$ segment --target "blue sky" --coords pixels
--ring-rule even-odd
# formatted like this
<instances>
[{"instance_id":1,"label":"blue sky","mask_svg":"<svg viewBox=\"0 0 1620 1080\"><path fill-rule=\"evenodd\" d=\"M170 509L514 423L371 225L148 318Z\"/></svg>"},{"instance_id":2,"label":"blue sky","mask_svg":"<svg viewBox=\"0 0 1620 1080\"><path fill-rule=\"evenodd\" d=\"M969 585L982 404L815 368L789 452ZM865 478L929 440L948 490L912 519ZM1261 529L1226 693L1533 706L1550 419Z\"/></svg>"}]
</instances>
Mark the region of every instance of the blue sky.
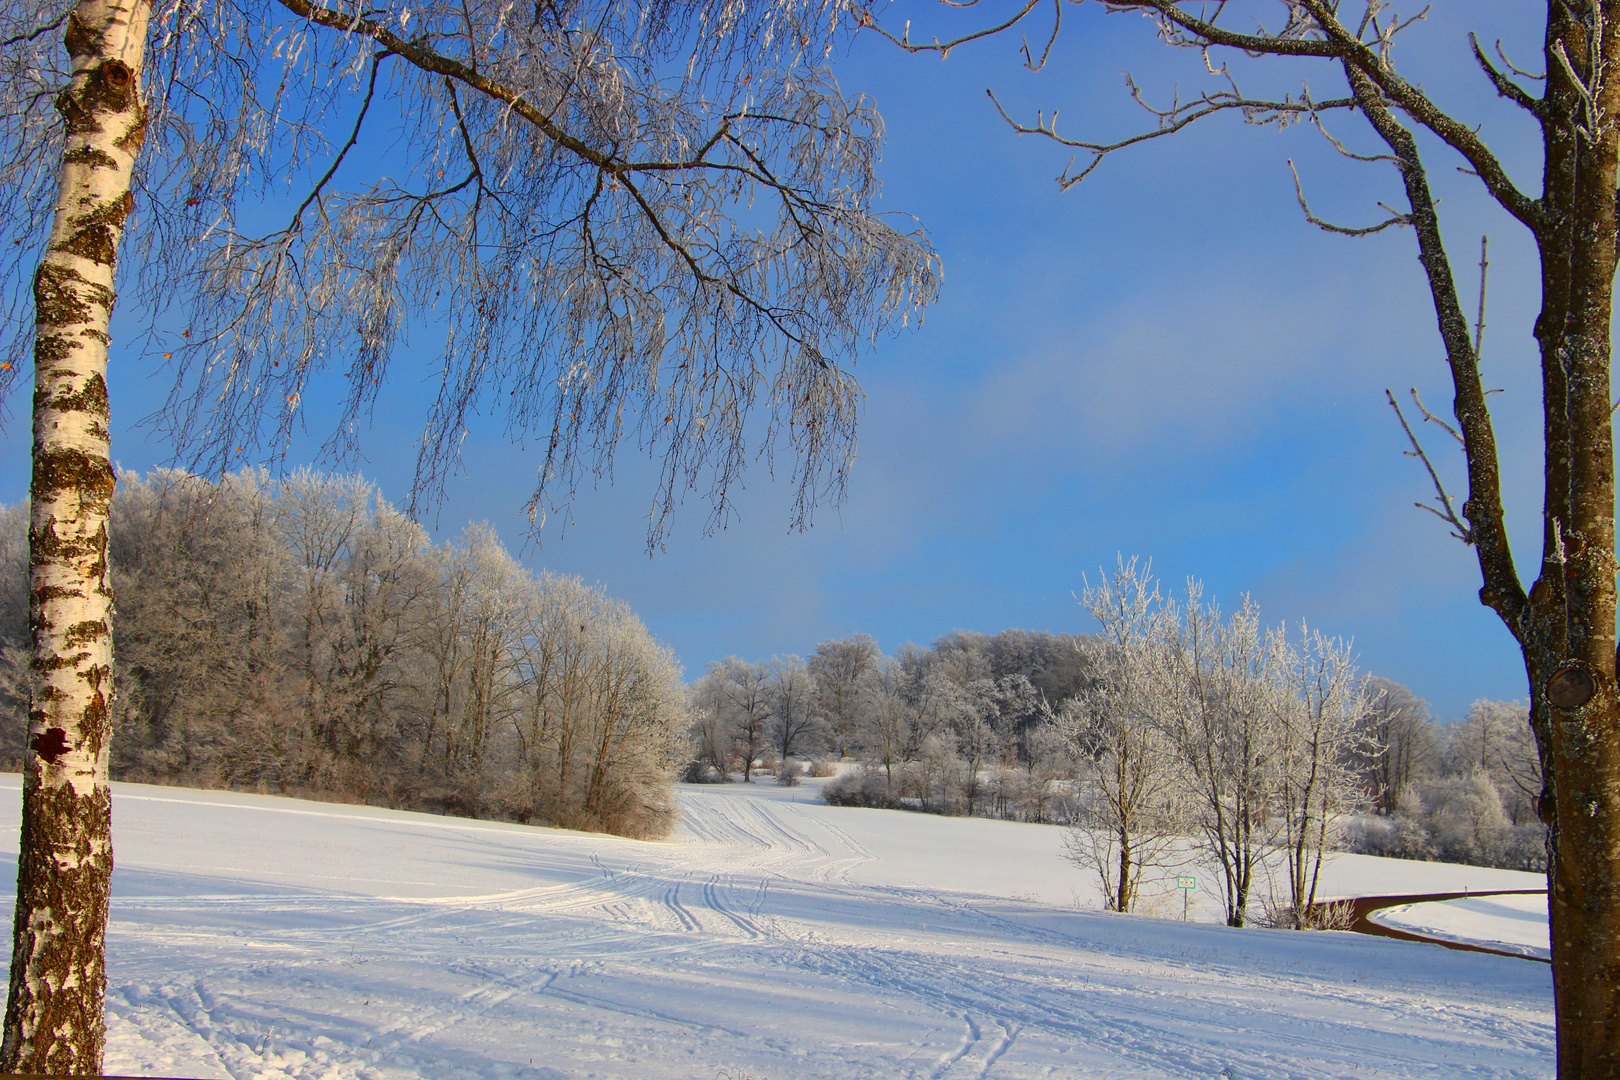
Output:
<instances>
[{"instance_id":1,"label":"blue sky","mask_svg":"<svg viewBox=\"0 0 1620 1080\"><path fill-rule=\"evenodd\" d=\"M1251 592L1266 615L1353 639L1363 668L1406 684L1451 719L1477 698L1524 698L1523 671L1509 635L1479 602L1473 554L1412 504L1433 494L1382 395L1415 385L1438 412L1452 396L1411 233L1394 229L1363 240L1327 235L1302 221L1286 161L1294 159L1317 213L1353 224L1372 223L1400 193L1392 169L1343 160L1313 130L1247 128L1229 117L1120 154L1067 194L1053 182L1068 152L1006 129L984 93L990 86L1016 116L1059 108L1065 133L1114 138L1144 125L1123 87L1127 69L1155 101L1209 84L1196 55L1165 50L1143 19L1072 10L1053 60L1039 75L1021 70L1014 39L984 41L938 61L864 38L833 59L844 90L872 95L887 121L883 207L917 215L945 259L945 288L920 329L879 343L856 367L867 394L858 463L843 507L823 510L808 533L790 532L788 470L751 469L731 527L705 538L706 506L689 499L662 554L645 554L645 516L655 476L643 460L622 457L611 485L580 493L569 528L526 550L529 565L584 576L631 603L695 676L714 658L808 652L828 637L870 632L887 651L957 629L1091 630L1072 594L1120 553L1152 559L1155 573L1174 587L1192 574L1227 608ZM1491 235L1490 303L1484 358L1498 422L1512 535L1523 575L1539 555L1539 383L1530 328L1538 305L1535 257L1527 238L1436 145L1425 146L1461 288L1474 297L1480 235ZM1467 30L1532 66L1541 29L1524 3L1440 0L1427 21L1409 31L1397 61L1445 107L1483 132L1527 191L1539 190L1539 140L1533 127L1494 96L1468 56ZM471 436L433 525L442 536L485 518L516 548L527 529L521 513L537 458L505 441L498 418ZM414 362L398 366L354 465L402 500L430 379L431 334L418 333ZM169 455L137 422L168 389L151 358L114 349L115 457L124 469L147 470ZM0 500L25 496L27 439L17 399L0 439ZM1248 89L1282 93L1309 76L1318 98L1343 92L1331 68L1240 68ZM1433 426L1425 440L1460 493L1461 460ZM1339 116L1332 130L1362 151L1376 149L1353 117ZM138 312L123 310L114 337L131 341ZM890 10L899 21L934 10L902 1Z\"/></svg>"}]
</instances>

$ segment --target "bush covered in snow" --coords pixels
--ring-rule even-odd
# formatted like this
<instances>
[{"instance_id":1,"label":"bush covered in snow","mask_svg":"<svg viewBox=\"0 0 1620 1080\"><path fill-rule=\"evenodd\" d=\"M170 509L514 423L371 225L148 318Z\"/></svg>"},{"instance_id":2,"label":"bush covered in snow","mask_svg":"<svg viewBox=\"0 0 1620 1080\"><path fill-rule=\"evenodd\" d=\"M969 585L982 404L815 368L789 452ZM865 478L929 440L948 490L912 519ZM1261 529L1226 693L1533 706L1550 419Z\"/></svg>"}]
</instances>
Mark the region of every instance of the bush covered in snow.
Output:
<instances>
[{"instance_id":1,"label":"bush covered in snow","mask_svg":"<svg viewBox=\"0 0 1620 1080\"><path fill-rule=\"evenodd\" d=\"M845 773L823 786L821 794L824 801L830 805L886 809L901 809L904 804L894 792L881 770L863 769Z\"/></svg>"}]
</instances>

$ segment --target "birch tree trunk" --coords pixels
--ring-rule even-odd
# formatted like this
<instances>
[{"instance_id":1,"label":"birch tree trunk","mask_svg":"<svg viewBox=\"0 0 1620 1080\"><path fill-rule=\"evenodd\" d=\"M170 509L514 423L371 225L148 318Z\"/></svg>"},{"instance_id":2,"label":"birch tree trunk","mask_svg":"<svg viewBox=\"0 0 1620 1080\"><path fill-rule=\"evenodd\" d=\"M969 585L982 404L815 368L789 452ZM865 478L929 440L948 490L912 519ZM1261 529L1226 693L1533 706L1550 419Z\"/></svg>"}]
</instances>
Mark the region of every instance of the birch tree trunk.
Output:
<instances>
[{"instance_id":1,"label":"birch tree trunk","mask_svg":"<svg viewBox=\"0 0 1620 1080\"><path fill-rule=\"evenodd\" d=\"M72 60L72 82L56 101L66 129L58 198L49 245L34 279L36 322L30 541L30 621L34 651L29 720L31 753L26 771L10 985L0 1052L0 1071L9 1072L99 1075L104 1046L105 929L112 862L107 775L112 665L107 519L114 483L109 448L106 372L117 248L132 204L131 176L146 124L138 83L150 10L149 0L82 0L68 17L64 43Z\"/></svg>"}]
</instances>

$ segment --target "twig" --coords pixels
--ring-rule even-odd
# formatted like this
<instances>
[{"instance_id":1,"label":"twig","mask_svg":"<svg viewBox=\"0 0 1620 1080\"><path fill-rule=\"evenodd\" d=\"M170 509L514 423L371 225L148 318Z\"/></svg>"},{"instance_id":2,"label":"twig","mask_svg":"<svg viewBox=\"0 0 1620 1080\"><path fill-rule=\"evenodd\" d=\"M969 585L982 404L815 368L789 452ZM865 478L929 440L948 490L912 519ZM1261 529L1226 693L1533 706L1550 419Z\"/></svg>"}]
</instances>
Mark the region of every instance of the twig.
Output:
<instances>
[{"instance_id":1,"label":"twig","mask_svg":"<svg viewBox=\"0 0 1620 1080\"><path fill-rule=\"evenodd\" d=\"M1386 388L1386 397L1414 449L1404 452L1406 456L1418 458L1423 462L1434 486L1443 511L1425 503L1413 503L1417 508L1433 513L1451 526L1455 537L1470 545L1474 543L1473 530L1460 519L1455 510L1452 498L1446 491L1438 473L1406 419L1393 393ZM1455 435L1455 430L1436 418L1418 401L1418 407L1424 411L1426 418L1435 419ZM1412 394L1417 401L1417 391L1413 387Z\"/></svg>"},{"instance_id":2,"label":"twig","mask_svg":"<svg viewBox=\"0 0 1620 1080\"><path fill-rule=\"evenodd\" d=\"M355 145L374 97L376 82L381 62L392 54L390 50L382 49L374 56L369 82L350 137L332 161L328 169L296 210L285 232L291 234L300 231L303 212L320 197L320 193L335 174L349 152Z\"/></svg>"},{"instance_id":3,"label":"twig","mask_svg":"<svg viewBox=\"0 0 1620 1080\"><path fill-rule=\"evenodd\" d=\"M9 48L15 45L30 41L59 28L70 13L67 9L52 22L30 32L13 36L0 42L0 48Z\"/></svg>"},{"instance_id":4,"label":"twig","mask_svg":"<svg viewBox=\"0 0 1620 1080\"><path fill-rule=\"evenodd\" d=\"M1416 388L1412 388L1411 393L1414 401L1425 417L1425 422L1433 422L1448 432L1461 445L1466 445L1463 436L1449 423L1428 409L1421 401Z\"/></svg>"},{"instance_id":5,"label":"twig","mask_svg":"<svg viewBox=\"0 0 1620 1080\"><path fill-rule=\"evenodd\" d=\"M1544 102L1534 97L1493 66L1485 55L1474 34L1470 32L1469 39L1476 61L1499 94L1538 117L1543 116ZM1532 79L1507 61L1504 54L1503 59L1511 71ZM1497 51L1501 55L1501 43L1497 41Z\"/></svg>"},{"instance_id":6,"label":"twig","mask_svg":"<svg viewBox=\"0 0 1620 1080\"><path fill-rule=\"evenodd\" d=\"M1297 199L1307 221L1328 232L1355 237L1370 235L1384 230L1392 226L1405 226L1411 224L1410 215L1400 213L1380 202L1379 206L1390 211L1392 216L1383 222L1373 226L1356 228L1337 225L1316 217L1310 209L1303 193L1300 179L1291 158L1288 163L1293 176Z\"/></svg>"},{"instance_id":7,"label":"twig","mask_svg":"<svg viewBox=\"0 0 1620 1080\"><path fill-rule=\"evenodd\" d=\"M928 52L939 52L942 59L947 58L951 50L963 44L999 33L1017 24L1026 17L1040 4L1042 0L1027 0L1026 4L1008 20L998 25L971 33L943 43L936 37L931 44L913 44L909 39L910 25L909 19L899 38L883 27L873 18L869 9L862 7L856 13L856 19L860 26L870 29L899 47L911 53ZM969 4L952 4L960 7L973 6Z\"/></svg>"}]
</instances>

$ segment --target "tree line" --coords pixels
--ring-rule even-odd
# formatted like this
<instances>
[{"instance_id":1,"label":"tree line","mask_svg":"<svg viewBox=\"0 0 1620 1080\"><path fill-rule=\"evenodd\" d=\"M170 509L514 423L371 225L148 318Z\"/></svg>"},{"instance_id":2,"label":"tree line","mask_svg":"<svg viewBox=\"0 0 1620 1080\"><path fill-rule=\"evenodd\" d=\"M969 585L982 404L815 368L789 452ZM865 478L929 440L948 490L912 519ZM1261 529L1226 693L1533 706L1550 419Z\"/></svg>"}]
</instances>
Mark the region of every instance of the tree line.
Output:
<instances>
[{"instance_id":1,"label":"tree line","mask_svg":"<svg viewBox=\"0 0 1620 1080\"><path fill-rule=\"evenodd\" d=\"M1376 696L1370 723L1383 753L1360 763L1375 793L1371 813L1351 822L1345 846L1363 853L1541 871L1547 866L1546 830L1537 805L1544 783L1526 702L1475 701L1462 721L1443 726L1430 715L1426 703L1398 684L1374 678L1368 681Z\"/></svg>"},{"instance_id":2,"label":"tree line","mask_svg":"<svg viewBox=\"0 0 1620 1080\"><path fill-rule=\"evenodd\" d=\"M302 470L277 481L261 471L243 471L213 482L179 471L122 476L111 510L111 574L115 593L117 657L111 775L128 780L303 794L383 805L645 836L665 835L673 823L672 770L685 716L680 667L627 606L575 577L527 571L509 554L488 525L470 525L458 540L438 544L363 479ZM28 649L26 511L17 506L0 512L0 689L13 716L25 710ZM22 758L22 725L9 726L7 757Z\"/></svg>"},{"instance_id":3,"label":"tree line","mask_svg":"<svg viewBox=\"0 0 1620 1080\"><path fill-rule=\"evenodd\" d=\"M732 657L713 663L693 686L688 780L750 779L757 764L794 783L800 759L825 775L840 774L822 790L828 802L1069 825L1070 857L1097 878L1110 909L1128 911L1158 898L1175 868L1190 861L1216 868L1227 923L1244 926L1257 906L1268 921L1299 926L1314 919L1316 884L1324 852L1341 850L1538 870L1546 867L1545 829L1533 808L1542 780L1524 705L1477 702L1465 723L1442 728L1409 689L1359 672L1345 644L1305 628L1267 627L1250 600L1228 615L1205 601L1195 580L1181 598L1169 597L1136 561L1122 561L1113 576L1085 589L1080 602L1101 624L1096 635L952 632L927 649L909 645L887 658L866 634L821 643L807 660L792 655L755 663ZM831 759L857 758L860 764L834 768Z\"/></svg>"}]
</instances>

